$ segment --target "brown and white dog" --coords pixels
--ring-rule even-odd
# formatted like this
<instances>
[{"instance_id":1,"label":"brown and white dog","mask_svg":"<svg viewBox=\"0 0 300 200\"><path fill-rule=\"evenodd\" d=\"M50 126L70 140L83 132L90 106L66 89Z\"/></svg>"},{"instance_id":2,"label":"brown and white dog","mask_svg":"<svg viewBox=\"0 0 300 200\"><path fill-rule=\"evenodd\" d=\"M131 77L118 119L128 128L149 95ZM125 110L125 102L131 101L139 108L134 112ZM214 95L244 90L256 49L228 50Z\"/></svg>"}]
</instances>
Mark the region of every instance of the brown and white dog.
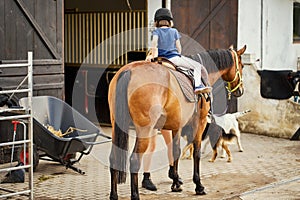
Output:
<instances>
[{"instance_id":1,"label":"brown and white dog","mask_svg":"<svg viewBox=\"0 0 300 200\"><path fill-rule=\"evenodd\" d=\"M236 137L237 139L237 136L235 134L233 129L230 129L229 133L226 133L224 129L220 126L215 123L211 123L207 125L208 129L208 134L210 142L212 149L213 150L211 160L210 158L209 162L214 162L218 154L218 147L222 147L222 151L227 153L228 158L227 162L231 162L232 161L232 157L231 152L228 147L228 144L231 144ZM225 157L225 155L221 155L224 157Z\"/></svg>"},{"instance_id":2,"label":"brown and white dog","mask_svg":"<svg viewBox=\"0 0 300 200\"><path fill-rule=\"evenodd\" d=\"M231 152L228 147L228 144L232 144L235 139L238 145L239 151L242 152L243 150L241 143L241 139L240 132L237 119L250 111L251 110L247 110L242 112L230 113L220 116L213 116L214 121L209 123L204 131L202 140L204 140L203 148L202 152L204 152L208 144L208 140L209 140L213 150L213 154L211 159L208 161L214 162L217 156L217 151L218 147L222 147L222 153L221 157L225 157L225 151L228 156L228 162L231 162L232 158ZM193 154L192 155L193 149L193 144L187 144L182 151L182 155L181 159L191 159ZM187 150L191 150L189 156L187 154Z\"/></svg>"}]
</instances>

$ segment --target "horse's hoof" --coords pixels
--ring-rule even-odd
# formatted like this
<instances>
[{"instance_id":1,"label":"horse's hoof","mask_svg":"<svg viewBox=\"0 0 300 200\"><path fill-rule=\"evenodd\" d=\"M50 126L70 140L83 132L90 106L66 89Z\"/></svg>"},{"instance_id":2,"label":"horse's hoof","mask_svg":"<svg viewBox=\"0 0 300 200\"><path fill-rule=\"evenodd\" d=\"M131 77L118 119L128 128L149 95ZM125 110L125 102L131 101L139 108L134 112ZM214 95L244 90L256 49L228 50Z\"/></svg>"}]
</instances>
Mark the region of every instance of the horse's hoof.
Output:
<instances>
[{"instance_id":1,"label":"horse's hoof","mask_svg":"<svg viewBox=\"0 0 300 200\"><path fill-rule=\"evenodd\" d=\"M178 184L174 184L174 182L171 187L172 192L182 192L182 190L181 185L177 183Z\"/></svg>"},{"instance_id":2,"label":"horse's hoof","mask_svg":"<svg viewBox=\"0 0 300 200\"><path fill-rule=\"evenodd\" d=\"M114 195L110 194L110 200L118 200L118 195Z\"/></svg>"},{"instance_id":3,"label":"horse's hoof","mask_svg":"<svg viewBox=\"0 0 300 200\"><path fill-rule=\"evenodd\" d=\"M206 195L207 194L204 190L200 192L197 192L196 190L196 195Z\"/></svg>"},{"instance_id":4,"label":"horse's hoof","mask_svg":"<svg viewBox=\"0 0 300 200\"><path fill-rule=\"evenodd\" d=\"M131 200L140 200L139 196L131 196Z\"/></svg>"},{"instance_id":5,"label":"horse's hoof","mask_svg":"<svg viewBox=\"0 0 300 200\"><path fill-rule=\"evenodd\" d=\"M201 185L197 185L195 191L197 196L198 195L206 195L206 192L204 190L205 188Z\"/></svg>"},{"instance_id":6,"label":"horse's hoof","mask_svg":"<svg viewBox=\"0 0 300 200\"><path fill-rule=\"evenodd\" d=\"M183 185L183 181L179 176L178 178L178 183L179 185Z\"/></svg>"},{"instance_id":7,"label":"horse's hoof","mask_svg":"<svg viewBox=\"0 0 300 200\"><path fill-rule=\"evenodd\" d=\"M175 178L175 175L171 169L169 169L168 175L171 180L172 178L173 182ZM178 180L177 180L180 185L184 184L183 183L183 179L182 181L181 177L178 176ZM174 182L173 184L175 184Z\"/></svg>"}]
</instances>

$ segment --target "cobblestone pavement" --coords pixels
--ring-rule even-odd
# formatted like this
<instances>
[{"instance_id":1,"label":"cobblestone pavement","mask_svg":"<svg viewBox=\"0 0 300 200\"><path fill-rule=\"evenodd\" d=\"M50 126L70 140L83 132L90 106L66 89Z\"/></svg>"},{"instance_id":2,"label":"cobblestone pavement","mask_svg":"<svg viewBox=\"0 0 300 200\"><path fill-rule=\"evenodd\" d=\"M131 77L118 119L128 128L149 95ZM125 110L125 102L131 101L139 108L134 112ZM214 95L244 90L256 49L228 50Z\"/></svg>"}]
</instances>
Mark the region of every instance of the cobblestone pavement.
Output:
<instances>
[{"instance_id":1,"label":"cobblestone pavement","mask_svg":"<svg viewBox=\"0 0 300 200\"><path fill-rule=\"evenodd\" d=\"M140 187L140 193L141 199L219 199L241 199L245 200L260 199L300 199L300 191L299 187L300 179L300 142L286 139L268 137L251 134L241 133L242 143L245 152L238 152L237 145L229 145L234 159L231 163L227 163L225 159L219 158L213 163L208 162L212 152L207 149L207 153L203 154L201 162L201 171L202 183L206 188L207 195L201 196L196 196L194 191L195 187L192 181L192 160L181 160L179 166L179 172L184 182L183 191L179 193L173 193L170 191L171 181L167 176L168 168L165 146L160 135L157 149L163 150L153 157L154 168L152 165L153 172L151 176L153 181L158 187L158 191L152 192L146 190ZM109 168L107 166L111 143L96 145L90 155L84 156L76 166L86 172L86 175L81 175L70 169L65 169L65 167L55 162L50 162L41 160L37 170L34 174L34 199L109 199L110 185L110 179ZM126 183L118 186L119 199L130 199L129 178ZM27 186L28 184L16 183L18 184L0 184L1 187L13 190L17 190ZM105 127L102 131L110 135L111 128ZM13 199L28 199L21 196ZM142 175L141 173L138 180L141 184Z\"/></svg>"}]
</instances>

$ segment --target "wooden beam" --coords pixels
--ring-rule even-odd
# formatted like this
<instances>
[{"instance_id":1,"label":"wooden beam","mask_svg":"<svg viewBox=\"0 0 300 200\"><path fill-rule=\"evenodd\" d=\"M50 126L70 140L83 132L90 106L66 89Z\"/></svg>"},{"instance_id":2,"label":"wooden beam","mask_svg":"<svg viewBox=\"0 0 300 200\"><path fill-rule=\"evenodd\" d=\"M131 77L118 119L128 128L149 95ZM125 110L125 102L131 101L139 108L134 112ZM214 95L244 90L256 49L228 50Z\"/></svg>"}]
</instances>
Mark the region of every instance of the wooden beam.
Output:
<instances>
[{"instance_id":1,"label":"wooden beam","mask_svg":"<svg viewBox=\"0 0 300 200\"><path fill-rule=\"evenodd\" d=\"M23 13L39 36L45 45L46 47L54 57L54 58L59 59L61 59L56 50L51 43L42 29L34 18L26 7L23 1L21 0L15 0L16 4L18 5L20 9Z\"/></svg>"},{"instance_id":2,"label":"wooden beam","mask_svg":"<svg viewBox=\"0 0 300 200\"><path fill-rule=\"evenodd\" d=\"M215 7L205 19L199 26L199 27L195 29L195 31L191 34L191 38L197 38L201 33L204 29L215 16L221 9L225 4L226 2L226 0L221 0L219 4Z\"/></svg>"},{"instance_id":3,"label":"wooden beam","mask_svg":"<svg viewBox=\"0 0 300 200\"><path fill-rule=\"evenodd\" d=\"M33 62L34 65L61 65L63 64L62 60L52 59L35 59ZM0 60L0 64L8 64L21 63L25 63L28 61L26 60Z\"/></svg>"}]
</instances>

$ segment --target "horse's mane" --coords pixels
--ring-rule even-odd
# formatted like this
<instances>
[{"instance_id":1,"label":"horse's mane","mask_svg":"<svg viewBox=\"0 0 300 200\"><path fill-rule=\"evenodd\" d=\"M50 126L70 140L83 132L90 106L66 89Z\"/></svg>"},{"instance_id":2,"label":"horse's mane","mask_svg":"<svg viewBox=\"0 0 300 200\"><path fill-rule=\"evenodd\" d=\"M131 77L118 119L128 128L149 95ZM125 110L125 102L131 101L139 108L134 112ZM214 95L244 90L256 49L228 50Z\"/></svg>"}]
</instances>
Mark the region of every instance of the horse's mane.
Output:
<instances>
[{"instance_id":1,"label":"horse's mane","mask_svg":"<svg viewBox=\"0 0 300 200\"><path fill-rule=\"evenodd\" d=\"M190 57L195 60L201 63L208 71L208 73L213 72L214 72L228 68L232 66L234 62L233 61L232 55L229 49L212 49L214 50L209 50L201 52L195 55L191 55Z\"/></svg>"}]
</instances>

